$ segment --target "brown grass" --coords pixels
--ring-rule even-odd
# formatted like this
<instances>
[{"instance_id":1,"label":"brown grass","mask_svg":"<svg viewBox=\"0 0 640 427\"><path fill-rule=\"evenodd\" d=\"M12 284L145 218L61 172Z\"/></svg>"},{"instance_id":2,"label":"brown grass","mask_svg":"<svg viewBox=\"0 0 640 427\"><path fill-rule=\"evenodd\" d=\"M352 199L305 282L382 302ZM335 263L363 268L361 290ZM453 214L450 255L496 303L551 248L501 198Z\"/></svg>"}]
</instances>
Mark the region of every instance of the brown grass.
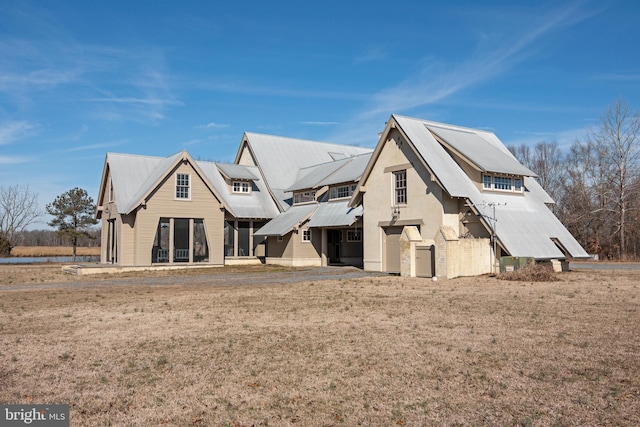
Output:
<instances>
[{"instance_id":1,"label":"brown grass","mask_svg":"<svg viewBox=\"0 0 640 427\"><path fill-rule=\"evenodd\" d=\"M209 426L290 425L316 426L339 425L640 425L640 293L638 273L617 270L563 273L558 283L509 282L486 277L439 281L386 277L264 286L258 284L230 287L186 286L125 286L0 292L0 403L70 403L72 426L133 425Z\"/></svg>"},{"instance_id":2,"label":"brown grass","mask_svg":"<svg viewBox=\"0 0 640 427\"><path fill-rule=\"evenodd\" d=\"M73 251L73 247L49 246L17 246L11 249L11 256L16 257L32 257L65 256L71 256ZM77 247L77 256L100 256L100 247Z\"/></svg>"}]
</instances>

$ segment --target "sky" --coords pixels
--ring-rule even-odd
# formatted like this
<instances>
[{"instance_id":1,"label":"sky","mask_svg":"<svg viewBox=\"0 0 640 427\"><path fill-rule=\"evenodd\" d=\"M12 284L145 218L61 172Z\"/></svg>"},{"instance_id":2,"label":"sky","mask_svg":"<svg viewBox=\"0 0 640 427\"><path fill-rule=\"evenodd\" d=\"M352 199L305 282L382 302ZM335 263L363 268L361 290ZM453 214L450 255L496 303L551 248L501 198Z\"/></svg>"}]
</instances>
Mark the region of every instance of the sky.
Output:
<instances>
[{"instance_id":1,"label":"sky","mask_svg":"<svg viewBox=\"0 0 640 427\"><path fill-rule=\"evenodd\" d=\"M564 1L354 1L346 0L268 1L58 1L0 0L0 186L25 185L38 196L42 207L70 188L83 187L96 201L107 151L165 157L185 149L197 160L233 162L244 132L254 132L374 148L391 113L493 131L507 146L555 141L564 149L596 127L609 105L622 98L634 109L640 108L640 3L634 0ZM45 228L50 218L45 216L36 228Z\"/></svg>"}]
</instances>

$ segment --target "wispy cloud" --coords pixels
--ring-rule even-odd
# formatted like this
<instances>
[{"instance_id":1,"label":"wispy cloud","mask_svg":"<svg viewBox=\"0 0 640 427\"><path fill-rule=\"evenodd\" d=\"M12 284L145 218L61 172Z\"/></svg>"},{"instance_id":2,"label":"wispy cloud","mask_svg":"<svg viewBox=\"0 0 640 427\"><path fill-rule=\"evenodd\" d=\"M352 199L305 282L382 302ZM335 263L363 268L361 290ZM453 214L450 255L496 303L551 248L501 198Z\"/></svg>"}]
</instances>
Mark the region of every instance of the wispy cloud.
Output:
<instances>
[{"instance_id":1,"label":"wispy cloud","mask_svg":"<svg viewBox=\"0 0 640 427\"><path fill-rule=\"evenodd\" d=\"M88 102L102 102L106 103L127 104L138 104L160 106L164 106L168 105L173 106L181 106L185 104L180 101L171 99L143 98L139 98L129 97L119 98L92 98L85 100Z\"/></svg>"},{"instance_id":2,"label":"wispy cloud","mask_svg":"<svg viewBox=\"0 0 640 427\"><path fill-rule=\"evenodd\" d=\"M329 121L304 121L299 123L312 126L330 126L341 125L342 123L343 122Z\"/></svg>"},{"instance_id":3,"label":"wispy cloud","mask_svg":"<svg viewBox=\"0 0 640 427\"><path fill-rule=\"evenodd\" d=\"M100 143L84 145L72 147L66 150L66 152L74 152L92 150L99 149L103 149L110 148L122 145L127 142L124 140L115 141Z\"/></svg>"},{"instance_id":4,"label":"wispy cloud","mask_svg":"<svg viewBox=\"0 0 640 427\"><path fill-rule=\"evenodd\" d=\"M26 121L11 121L0 124L0 145L8 144L15 141L23 138L28 135L33 131L35 127L30 123Z\"/></svg>"},{"instance_id":5,"label":"wispy cloud","mask_svg":"<svg viewBox=\"0 0 640 427\"><path fill-rule=\"evenodd\" d=\"M598 80L622 81L626 82L633 81L640 81L640 73L634 73L630 72L628 73L611 73L597 74L591 77L593 78L591 79Z\"/></svg>"},{"instance_id":6,"label":"wispy cloud","mask_svg":"<svg viewBox=\"0 0 640 427\"><path fill-rule=\"evenodd\" d=\"M341 91L280 88L275 86L262 86L243 81L220 81L216 82L199 82L195 84L188 83L197 89L208 91L250 95L255 96L273 96L287 98L301 98L324 99L349 100L366 100L370 98L369 94L364 93Z\"/></svg>"},{"instance_id":7,"label":"wispy cloud","mask_svg":"<svg viewBox=\"0 0 640 427\"><path fill-rule=\"evenodd\" d=\"M501 138L506 145L513 145L517 146L522 145L527 145L531 146L541 142L556 142L559 148L564 150L569 148L572 144L578 140L585 141L591 128L589 127L585 127L581 128L565 129L557 132L551 131L540 132L528 131L517 132L515 137L511 138Z\"/></svg>"},{"instance_id":8,"label":"wispy cloud","mask_svg":"<svg viewBox=\"0 0 640 427\"><path fill-rule=\"evenodd\" d=\"M518 27L518 34L501 34L500 39L483 39L474 53L464 61L451 65L442 60L430 60L417 74L409 76L403 81L392 87L383 90L373 95L372 105L361 114L362 119L391 111L399 112L443 100L460 91L501 75L523 61L535 52L535 44L547 35L561 28L574 25L600 12L600 10L588 10L582 7L582 3L576 2L566 6L542 13L536 21L528 25L524 23Z\"/></svg>"},{"instance_id":9,"label":"wispy cloud","mask_svg":"<svg viewBox=\"0 0 640 427\"><path fill-rule=\"evenodd\" d=\"M0 164L6 165L17 164L25 163L29 161L30 159L26 157L16 156L0 156Z\"/></svg>"},{"instance_id":10,"label":"wispy cloud","mask_svg":"<svg viewBox=\"0 0 640 427\"><path fill-rule=\"evenodd\" d=\"M228 128L231 126L228 124L224 124L212 122L211 122L204 125L195 126L200 129L221 129Z\"/></svg>"},{"instance_id":11,"label":"wispy cloud","mask_svg":"<svg viewBox=\"0 0 640 427\"><path fill-rule=\"evenodd\" d=\"M375 47L368 50L361 55L355 58L353 61L354 64L358 64L379 61L387 58L388 52L382 47Z\"/></svg>"}]
</instances>

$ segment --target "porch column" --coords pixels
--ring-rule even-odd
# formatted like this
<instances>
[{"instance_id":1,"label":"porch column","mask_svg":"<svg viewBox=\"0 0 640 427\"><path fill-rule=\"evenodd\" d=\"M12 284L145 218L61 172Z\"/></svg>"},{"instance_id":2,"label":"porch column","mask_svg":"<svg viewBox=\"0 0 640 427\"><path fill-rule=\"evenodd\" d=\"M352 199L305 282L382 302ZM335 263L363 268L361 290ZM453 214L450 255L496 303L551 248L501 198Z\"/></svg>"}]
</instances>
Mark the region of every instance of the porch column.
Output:
<instances>
[{"instance_id":1,"label":"porch column","mask_svg":"<svg viewBox=\"0 0 640 427\"><path fill-rule=\"evenodd\" d=\"M321 266L327 266L328 264L328 233L326 228L322 228L321 231Z\"/></svg>"},{"instance_id":2,"label":"porch column","mask_svg":"<svg viewBox=\"0 0 640 427\"><path fill-rule=\"evenodd\" d=\"M193 263L194 255L193 251L194 247L194 219L190 217L189 222L189 263Z\"/></svg>"},{"instance_id":3,"label":"porch column","mask_svg":"<svg viewBox=\"0 0 640 427\"><path fill-rule=\"evenodd\" d=\"M239 244L238 239L238 222L239 221L235 220L233 222L234 226L233 230L234 234L234 244L233 255L234 257L238 257L239 250L238 249Z\"/></svg>"},{"instance_id":4,"label":"porch column","mask_svg":"<svg viewBox=\"0 0 640 427\"><path fill-rule=\"evenodd\" d=\"M249 256L254 256L253 235L253 226L254 222L250 220L249 223Z\"/></svg>"},{"instance_id":5,"label":"porch column","mask_svg":"<svg viewBox=\"0 0 640 427\"><path fill-rule=\"evenodd\" d=\"M170 218L169 221L169 264L173 264L174 260L174 218Z\"/></svg>"}]
</instances>

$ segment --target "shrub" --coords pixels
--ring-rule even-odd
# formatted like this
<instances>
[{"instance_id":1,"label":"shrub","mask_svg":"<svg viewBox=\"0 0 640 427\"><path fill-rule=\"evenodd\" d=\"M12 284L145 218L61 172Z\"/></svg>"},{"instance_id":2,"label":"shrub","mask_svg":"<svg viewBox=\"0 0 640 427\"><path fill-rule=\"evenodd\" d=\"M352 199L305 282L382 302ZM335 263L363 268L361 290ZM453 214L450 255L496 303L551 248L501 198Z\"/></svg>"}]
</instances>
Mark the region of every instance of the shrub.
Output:
<instances>
[{"instance_id":1,"label":"shrub","mask_svg":"<svg viewBox=\"0 0 640 427\"><path fill-rule=\"evenodd\" d=\"M9 257L11 253L12 247L12 246L9 240L7 239L2 235L0 235L0 257Z\"/></svg>"},{"instance_id":2,"label":"shrub","mask_svg":"<svg viewBox=\"0 0 640 427\"><path fill-rule=\"evenodd\" d=\"M510 272L499 273L496 277L502 280L521 281L544 282L558 281L559 279L556 277L552 267L548 265L544 265L536 263L532 263L523 268Z\"/></svg>"}]
</instances>

